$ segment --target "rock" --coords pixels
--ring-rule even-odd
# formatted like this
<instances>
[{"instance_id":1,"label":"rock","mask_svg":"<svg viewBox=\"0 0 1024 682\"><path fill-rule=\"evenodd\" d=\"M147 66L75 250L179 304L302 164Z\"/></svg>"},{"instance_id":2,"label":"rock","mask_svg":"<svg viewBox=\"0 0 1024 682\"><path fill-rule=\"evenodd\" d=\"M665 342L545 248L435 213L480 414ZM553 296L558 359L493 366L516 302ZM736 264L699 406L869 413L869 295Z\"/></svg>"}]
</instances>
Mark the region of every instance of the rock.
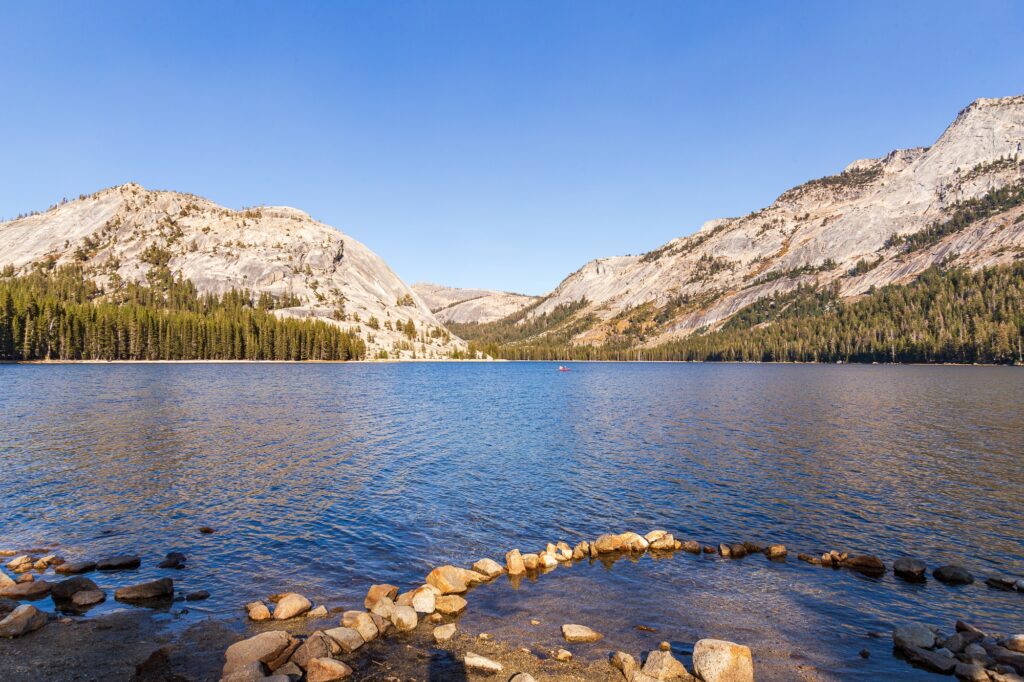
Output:
<instances>
[{"instance_id":1,"label":"rock","mask_svg":"<svg viewBox=\"0 0 1024 682\"><path fill-rule=\"evenodd\" d=\"M26 573L19 576L16 580L16 584L18 584L34 582L35 578L31 573Z\"/></svg>"},{"instance_id":2,"label":"rock","mask_svg":"<svg viewBox=\"0 0 1024 682\"><path fill-rule=\"evenodd\" d=\"M541 566L546 569L551 569L557 566L558 562L556 556L552 553L546 551L539 554L539 561Z\"/></svg>"},{"instance_id":3,"label":"rock","mask_svg":"<svg viewBox=\"0 0 1024 682\"><path fill-rule=\"evenodd\" d=\"M748 554L752 554L763 553L765 550L765 546L763 543L755 541L744 541L743 545L745 549Z\"/></svg>"},{"instance_id":4,"label":"rock","mask_svg":"<svg viewBox=\"0 0 1024 682\"><path fill-rule=\"evenodd\" d=\"M639 670L638 665L634 657L627 653L619 651L615 651L610 658L610 664L615 668L621 671L627 681L632 680L634 674Z\"/></svg>"},{"instance_id":5,"label":"rock","mask_svg":"<svg viewBox=\"0 0 1024 682\"><path fill-rule=\"evenodd\" d=\"M200 601L209 598L210 594L207 590L199 590L192 592L188 593L185 597L186 601Z\"/></svg>"},{"instance_id":6,"label":"rock","mask_svg":"<svg viewBox=\"0 0 1024 682\"><path fill-rule=\"evenodd\" d=\"M457 629L456 625L453 623L435 627L433 630L433 637L436 643L442 643L451 639L454 635Z\"/></svg>"},{"instance_id":7,"label":"rock","mask_svg":"<svg viewBox=\"0 0 1024 682\"><path fill-rule=\"evenodd\" d=\"M561 662L566 662L572 659L573 656L572 653L567 650L563 649L558 649L554 654L555 659Z\"/></svg>"},{"instance_id":8,"label":"rock","mask_svg":"<svg viewBox=\"0 0 1024 682\"><path fill-rule=\"evenodd\" d=\"M970 584L974 582L974 578L964 567L957 565L946 565L938 568L933 571L933 576L942 583L953 585L959 585Z\"/></svg>"},{"instance_id":9,"label":"rock","mask_svg":"<svg viewBox=\"0 0 1024 682\"><path fill-rule=\"evenodd\" d=\"M248 618L253 621L259 622L269 620L272 618L271 613L267 607L263 602L258 601L247 604L246 607L248 614Z\"/></svg>"},{"instance_id":10,"label":"rock","mask_svg":"<svg viewBox=\"0 0 1024 682\"><path fill-rule=\"evenodd\" d=\"M141 559L135 555L120 555L100 560L96 564L97 570L104 571L129 570L138 568L141 564Z\"/></svg>"},{"instance_id":11,"label":"rock","mask_svg":"<svg viewBox=\"0 0 1024 682\"><path fill-rule=\"evenodd\" d=\"M463 598L457 595L444 595L435 599L435 610L440 613L446 615L455 615L461 613L467 606L467 601Z\"/></svg>"},{"instance_id":12,"label":"rock","mask_svg":"<svg viewBox=\"0 0 1024 682\"><path fill-rule=\"evenodd\" d=\"M1015 583L1015 589L1019 592L1024 592L1024 579L1018 579Z\"/></svg>"},{"instance_id":13,"label":"rock","mask_svg":"<svg viewBox=\"0 0 1024 682\"><path fill-rule=\"evenodd\" d=\"M274 674L270 677L266 678L267 682L271 681L276 682L292 682L300 679L304 676L304 671L294 663L288 662L274 670ZM285 680L279 680L275 678L285 677Z\"/></svg>"},{"instance_id":14,"label":"rock","mask_svg":"<svg viewBox=\"0 0 1024 682\"><path fill-rule=\"evenodd\" d=\"M500 564L489 558L482 558L472 565L473 570L491 579L495 578L504 572Z\"/></svg>"},{"instance_id":15,"label":"rock","mask_svg":"<svg viewBox=\"0 0 1024 682\"><path fill-rule=\"evenodd\" d=\"M325 618L329 615L327 609L325 605L319 605L306 613L305 616L308 618L320 619Z\"/></svg>"},{"instance_id":16,"label":"rock","mask_svg":"<svg viewBox=\"0 0 1024 682\"><path fill-rule=\"evenodd\" d=\"M493 674L500 673L503 668L501 664L495 661L486 658L469 651L464 658L464 665L467 670L479 672L487 674Z\"/></svg>"},{"instance_id":17,"label":"rock","mask_svg":"<svg viewBox=\"0 0 1024 682\"><path fill-rule=\"evenodd\" d=\"M6 587L15 585L16 581L10 578L6 573L0 572L0 589Z\"/></svg>"},{"instance_id":18,"label":"rock","mask_svg":"<svg viewBox=\"0 0 1024 682\"><path fill-rule=\"evenodd\" d=\"M1011 651L1019 653L1024 653L1024 634L1014 634L1005 639L1003 643L1003 646Z\"/></svg>"},{"instance_id":19,"label":"rock","mask_svg":"<svg viewBox=\"0 0 1024 682\"><path fill-rule=\"evenodd\" d=\"M0 589L0 597L5 597L20 600L34 600L43 598L49 595L51 584L44 580L39 580L34 582L20 583Z\"/></svg>"},{"instance_id":20,"label":"rock","mask_svg":"<svg viewBox=\"0 0 1024 682\"><path fill-rule=\"evenodd\" d=\"M73 594L71 601L75 606L82 608L88 607L105 601L105 593L98 589L93 590L85 590L79 591Z\"/></svg>"},{"instance_id":21,"label":"rock","mask_svg":"<svg viewBox=\"0 0 1024 682\"><path fill-rule=\"evenodd\" d=\"M841 566L868 576L880 576L884 574L886 570L885 564L877 557L872 555L858 555L838 560Z\"/></svg>"},{"instance_id":22,"label":"rock","mask_svg":"<svg viewBox=\"0 0 1024 682\"><path fill-rule=\"evenodd\" d=\"M360 647L364 644L364 640L357 630L349 627L337 627L325 631L324 634L334 640L342 652L347 653L351 653Z\"/></svg>"},{"instance_id":23,"label":"rock","mask_svg":"<svg viewBox=\"0 0 1024 682\"><path fill-rule=\"evenodd\" d=\"M469 586L484 581L484 577L474 571L449 565L434 568L428 575L426 582L440 590L442 594L455 594L465 592Z\"/></svg>"},{"instance_id":24,"label":"rock","mask_svg":"<svg viewBox=\"0 0 1024 682\"><path fill-rule=\"evenodd\" d=\"M593 547L598 554L608 553L621 550L624 544L622 537L618 535L606 534L598 537L593 543Z\"/></svg>"},{"instance_id":25,"label":"rock","mask_svg":"<svg viewBox=\"0 0 1024 682\"><path fill-rule=\"evenodd\" d=\"M676 548L676 539L670 534L665 534L654 540L649 543L649 549L657 551L674 551Z\"/></svg>"},{"instance_id":26,"label":"rock","mask_svg":"<svg viewBox=\"0 0 1024 682\"><path fill-rule=\"evenodd\" d=\"M427 614L433 613L436 609L436 602L437 596L434 588L425 586L416 589L412 593L410 606L418 613Z\"/></svg>"},{"instance_id":27,"label":"rock","mask_svg":"<svg viewBox=\"0 0 1024 682\"><path fill-rule=\"evenodd\" d=\"M689 673L683 664L673 657L671 652L660 649L649 653L640 672L656 680L675 680L683 682L697 681Z\"/></svg>"},{"instance_id":28,"label":"rock","mask_svg":"<svg viewBox=\"0 0 1024 682\"><path fill-rule=\"evenodd\" d=\"M533 678L530 674L526 673L517 673L511 678L509 682L536 682L535 678Z\"/></svg>"},{"instance_id":29,"label":"rock","mask_svg":"<svg viewBox=\"0 0 1024 682\"><path fill-rule=\"evenodd\" d=\"M726 557L731 557L731 546L724 543L720 543L718 547L718 551L721 556Z\"/></svg>"},{"instance_id":30,"label":"rock","mask_svg":"<svg viewBox=\"0 0 1024 682\"><path fill-rule=\"evenodd\" d=\"M970 657L987 657L987 652L984 647L977 643L966 644L963 650L963 654Z\"/></svg>"},{"instance_id":31,"label":"rock","mask_svg":"<svg viewBox=\"0 0 1024 682\"><path fill-rule=\"evenodd\" d=\"M405 632L410 631L416 628L418 621L417 612L410 606L395 606L391 617L391 621L399 632Z\"/></svg>"},{"instance_id":32,"label":"rock","mask_svg":"<svg viewBox=\"0 0 1024 682\"><path fill-rule=\"evenodd\" d=\"M97 564L95 562L87 561L80 561L76 562L68 562L54 568L55 573L66 575L72 575L90 572L96 569Z\"/></svg>"},{"instance_id":33,"label":"rock","mask_svg":"<svg viewBox=\"0 0 1024 682\"><path fill-rule=\"evenodd\" d=\"M322 658L315 658L310 661L306 670L306 682L332 682L345 679L351 676L353 672L351 668L343 662L331 658L326 657Z\"/></svg>"},{"instance_id":34,"label":"rock","mask_svg":"<svg viewBox=\"0 0 1024 682\"><path fill-rule=\"evenodd\" d=\"M573 550L565 541L559 541L556 545L556 557L561 561L571 561L573 554Z\"/></svg>"},{"instance_id":35,"label":"rock","mask_svg":"<svg viewBox=\"0 0 1024 682\"><path fill-rule=\"evenodd\" d=\"M1015 588L1015 579L1007 576L990 576L985 580L985 584L991 588L1006 591L1013 591Z\"/></svg>"},{"instance_id":36,"label":"rock","mask_svg":"<svg viewBox=\"0 0 1024 682\"><path fill-rule=\"evenodd\" d=\"M274 620L284 620L296 617L303 614L309 610L312 605L309 599L297 593L290 592L281 596L276 605L272 616Z\"/></svg>"},{"instance_id":37,"label":"rock","mask_svg":"<svg viewBox=\"0 0 1024 682\"><path fill-rule=\"evenodd\" d=\"M580 561L589 556L589 544L585 541L583 541L574 546L572 553L572 559L575 561Z\"/></svg>"},{"instance_id":38,"label":"rock","mask_svg":"<svg viewBox=\"0 0 1024 682\"><path fill-rule=\"evenodd\" d=\"M978 628L961 620L957 620L955 623L955 630L958 632L967 632L977 634L983 639L986 637L986 633Z\"/></svg>"},{"instance_id":39,"label":"rock","mask_svg":"<svg viewBox=\"0 0 1024 682\"><path fill-rule=\"evenodd\" d=\"M233 644L225 652L226 661L222 672L226 675L254 662L270 664L292 648L293 641L289 634L283 631L276 630L261 633Z\"/></svg>"},{"instance_id":40,"label":"rock","mask_svg":"<svg viewBox=\"0 0 1024 682\"><path fill-rule=\"evenodd\" d=\"M187 559L186 555L180 552L171 552L166 555L164 560L158 565L159 568L170 569L184 569Z\"/></svg>"},{"instance_id":41,"label":"rock","mask_svg":"<svg viewBox=\"0 0 1024 682\"><path fill-rule=\"evenodd\" d=\"M668 534L668 532L664 530L655 530L648 533L644 536L645 540L650 544Z\"/></svg>"},{"instance_id":42,"label":"rock","mask_svg":"<svg viewBox=\"0 0 1024 682\"><path fill-rule=\"evenodd\" d=\"M7 568L14 572L22 572L31 569L34 561L32 557L28 555L21 555L10 560L6 563Z\"/></svg>"},{"instance_id":43,"label":"rock","mask_svg":"<svg viewBox=\"0 0 1024 682\"><path fill-rule=\"evenodd\" d=\"M788 553L786 546L782 544L770 544L765 551L766 556L770 559L782 559L786 557Z\"/></svg>"},{"instance_id":44,"label":"rock","mask_svg":"<svg viewBox=\"0 0 1024 682\"><path fill-rule=\"evenodd\" d=\"M290 661L303 669L307 668L311 660L318 658L327 658L341 650L340 645L321 631L315 631L298 646L292 655Z\"/></svg>"},{"instance_id":45,"label":"rock","mask_svg":"<svg viewBox=\"0 0 1024 682\"><path fill-rule=\"evenodd\" d=\"M518 549L514 549L505 554L506 564L506 568L510 576L511 575L520 575L526 572L526 568L523 562L522 555Z\"/></svg>"},{"instance_id":46,"label":"rock","mask_svg":"<svg viewBox=\"0 0 1024 682\"><path fill-rule=\"evenodd\" d=\"M893 571L896 576L908 582L926 582L926 566L923 562L912 558L902 557L893 562Z\"/></svg>"},{"instance_id":47,"label":"rock","mask_svg":"<svg viewBox=\"0 0 1024 682\"><path fill-rule=\"evenodd\" d=\"M215 531L212 527L206 526L202 526L198 529L201 534L211 534L215 532Z\"/></svg>"},{"instance_id":48,"label":"rock","mask_svg":"<svg viewBox=\"0 0 1024 682\"><path fill-rule=\"evenodd\" d=\"M687 540L680 545L682 550L692 554L701 554L701 546L699 542L692 540Z\"/></svg>"},{"instance_id":49,"label":"rock","mask_svg":"<svg viewBox=\"0 0 1024 682\"><path fill-rule=\"evenodd\" d=\"M81 576L77 576L58 582L52 584L50 594L55 601L70 601L76 592L90 590L98 590L97 585L90 579Z\"/></svg>"},{"instance_id":50,"label":"rock","mask_svg":"<svg viewBox=\"0 0 1024 682\"><path fill-rule=\"evenodd\" d=\"M622 545L622 549L634 553L641 553L647 550L649 546L648 541L642 536L634 532L626 532L619 535Z\"/></svg>"},{"instance_id":51,"label":"rock","mask_svg":"<svg viewBox=\"0 0 1024 682\"><path fill-rule=\"evenodd\" d=\"M902 650L909 647L914 647L926 649L933 649L936 643L936 635L932 630L923 625L914 623L899 626L895 628L892 635L895 648Z\"/></svg>"},{"instance_id":52,"label":"rock","mask_svg":"<svg viewBox=\"0 0 1024 682\"><path fill-rule=\"evenodd\" d=\"M989 682L989 677L983 666L975 664L961 663L957 663L954 669L954 673L958 679L967 682Z\"/></svg>"},{"instance_id":53,"label":"rock","mask_svg":"<svg viewBox=\"0 0 1024 682\"><path fill-rule=\"evenodd\" d=\"M522 554L522 558L525 568L529 571L534 571L538 569L540 565L539 556L534 553Z\"/></svg>"},{"instance_id":54,"label":"rock","mask_svg":"<svg viewBox=\"0 0 1024 682\"><path fill-rule=\"evenodd\" d=\"M25 604L17 607L0 621L0 637L7 638L19 637L39 629L47 623L47 614L41 611L34 606Z\"/></svg>"},{"instance_id":55,"label":"rock","mask_svg":"<svg viewBox=\"0 0 1024 682\"><path fill-rule=\"evenodd\" d=\"M346 612L346 615L353 613L356 615L347 620L343 618L343 625L350 627L358 632L365 642L369 642L375 639L379 633L379 629L371 614L364 612Z\"/></svg>"},{"instance_id":56,"label":"rock","mask_svg":"<svg viewBox=\"0 0 1024 682\"><path fill-rule=\"evenodd\" d=\"M60 557L54 554L49 554L35 561L33 565L33 568L38 571L43 571L47 568L52 565L56 566L64 563L64 560Z\"/></svg>"},{"instance_id":57,"label":"rock","mask_svg":"<svg viewBox=\"0 0 1024 682\"><path fill-rule=\"evenodd\" d=\"M705 682L754 682L754 672L751 652L748 647L722 640L712 639L701 639L694 645L693 658L694 673Z\"/></svg>"},{"instance_id":58,"label":"rock","mask_svg":"<svg viewBox=\"0 0 1024 682\"><path fill-rule=\"evenodd\" d=\"M231 672L225 674L221 677L220 682L258 682L268 679L265 673L266 667L258 661L254 661L240 666ZM153 661L152 656L143 664L149 666L156 664L164 666L168 665L168 657L165 650L162 661Z\"/></svg>"},{"instance_id":59,"label":"rock","mask_svg":"<svg viewBox=\"0 0 1024 682\"><path fill-rule=\"evenodd\" d=\"M364 607L369 610L372 610L382 597L392 600L396 599L399 591L399 587L388 584L377 584L370 587L364 601Z\"/></svg>"},{"instance_id":60,"label":"rock","mask_svg":"<svg viewBox=\"0 0 1024 682\"><path fill-rule=\"evenodd\" d=\"M729 546L731 558L740 558L744 557L748 553L746 548L744 544L738 543L734 543Z\"/></svg>"},{"instance_id":61,"label":"rock","mask_svg":"<svg viewBox=\"0 0 1024 682\"><path fill-rule=\"evenodd\" d=\"M564 624L562 627L562 633L565 640L571 643L594 642L599 641L604 636L599 633L586 626L574 624Z\"/></svg>"},{"instance_id":62,"label":"rock","mask_svg":"<svg viewBox=\"0 0 1024 682\"><path fill-rule=\"evenodd\" d=\"M858 653L859 657L865 659L871 658L870 657L870 651L862 648Z\"/></svg>"},{"instance_id":63,"label":"rock","mask_svg":"<svg viewBox=\"0 0 1024 682\"><path fill-rule=\"evenodd\" d=\"M369 611L386 619L390 619L396 607L393 601L387 597L380 597L375 604Z\"/></svg>"},{"instance_id":64,"label":"rock","mask_svg":"<svg viewBox=\"0 0 1024 682\"><path fill-rule=\"evenodd\" d=\"M120 588L115 591L115 600L132 603L159 600L170 600L174 594L173 580L169 578L162 578L157 580L141 583L131 586Z\"/></svg>"},{"instance_id":65,"label":"rock","mask_svg":"<svg viewBox=\"0 0 1024 682\"><path fill-rule=\"evenodd\" d=\"M957 662L956 660L933 651L912 645L903 648L900 650L904 657L914 665L936 672L944 674L950 674L956 668Z\"/></svg>"},{"instance_id":66,"label":"rock","mask_svg":"<svg viewBox=\"0 0 1024 682\"><path fill-rule=\"evenodd\" d=\"M955 653L961 653L969 644L980 641L983 637L980 634L968 632L957 632L944 640L943 647Z\"/></svg>"},{"instance_id":67,"label":"rock","mask_svg":"<svg viewBox=\"0 0 1024 682\"><path fill-rule=\"evenodd\" d=\"M702 552L705 554L714 554L716 550L715 549L715 548L709 545L704 545L702 548Z\"/></svg>"}]
</instances>

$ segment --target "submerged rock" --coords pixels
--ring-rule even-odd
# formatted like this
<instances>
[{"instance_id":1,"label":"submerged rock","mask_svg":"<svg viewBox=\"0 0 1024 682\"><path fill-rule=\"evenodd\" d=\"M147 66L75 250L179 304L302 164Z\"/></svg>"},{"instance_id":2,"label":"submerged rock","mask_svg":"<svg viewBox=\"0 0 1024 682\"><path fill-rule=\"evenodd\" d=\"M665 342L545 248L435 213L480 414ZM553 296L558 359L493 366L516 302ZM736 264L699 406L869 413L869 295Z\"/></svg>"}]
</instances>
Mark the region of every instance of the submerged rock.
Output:
<instances>
[{"instance_id":1,"label":"submerged rock","mask_svg":"<svg viewBox=\"0 0 1024 682\"><path fill-rule=\"evenodd\" d=\"M97 570L103 571L130 570L138 568L141 564L141 559L135 555L119 555L100 560L96 564Z\"/></svg>"},{"instance_id":2,"label":"submerged rock","mask_svg":"<svg viewBox=\"0 0 1024 682\"><path fill-rule=\"evenodd\" d=\"M1007 576L990 576L985 580L985 584L991 588L1006 591L1013 591L1015 588L1015 579Z\"/></svg>"},{"instance_id":3,"label":"submerged rock","mask_svg":"<svg viewBox=\"0 0 1024 682\"><path fill-rule=\"evenodd\" d=\"M893 564L893 571L896 576L908 582L926 582L926 566L921 560L903 557L896 560Z\"/></svg>"},{"instance_id":4,"label":"submerged rock","mask_svg":"<svg viewBox=\"0 0 1024 682\"><path fill-rule=\"evenodd\" d=\"M603 635L586 626L575 624L564 624L561 629L564 638L567 642L574 643L596 642L603 638Z\"/></svg>"},{"instance_id":5,"label":"submerged rock","mask_svg":"<svg viewBox=\"0 0 1024 682\"><path fill-rule=\"evenodd\" d=\"M174 592L173 581L169 577L121 588L115 591L115 600L132 603L172 599Z\"/></svg>"},{"instance_id":6,"label":"submerged rock","mask_svg":"<svg viewBox=\"0 0 1024 682\"><path fill-rule=\"evenodd\" d=\"M485 673L494 674L499 673L503 670L503 666L497 662L474 653L470 652L464 656L464 664L467 670L475 671Z\"/></svg>"},{"instance_id":7,"label":"submerged rock","mask_svg":"<svg viewBox=\"0 0 1024 682\"><path fill-rule=\"evenodd\" d=\"M286 593L279 598L273 612L273 620L285 620L299 616L310 610L312 606L310 600L300 594L291 592L292 593Z\"/></svg>"},{"instance_id":8,"label":"submerged rock","mask_svg":"<svg viewBox=\"0 0 1024 682\"><path fill-rule=\"evenodd\" d=\"M974 579L967 569L959 565L943 565L933 571L933 576L942 583L953 585L961 585L974 583Z\"/></svg>"},{"instance_id":9,"label":"submerged rock","mask_svg":"<svg viewBox=\"0 0 1024 682\"><path fill-rule=\"evenodd\" d=\"M694 672L704 682L754 682L754 670L750 648L727 641L714 639L702 639L695 644L692 657Z\"/></svg>"},{"instance_id":10,"label":"submerged rock","mask_svg":"<svg viewBox=\"0 0 1024 682\"><path fill-rule=\"evenodd\" d=\"M187 559L186 555L180 552L169 552L158 566L159 568L172 569L184 569Z\"/></svg>"},{"instance_id":11,"label":"submerged rock","mask_svg":"<svg viewBox=\"0 0 1024 682\"><path fill-rule=\"evenodd\" d=\"M42 628L47 623L47 614L41 611L34 606L25 604L18 606L0 621L0 637L7 638L12 638L21 636Z\"/></svg>"},{"instance_id":12,"label":"submerged rock","mask_svg":"<svg viewBox=\"0 0 1024 682\"><path fill-rule=\"evenodd\" d=\"M435 642L442 643L451 639L455 634L457 627L454 623L435 627L432 634Z\"/></svg>"},{"instance_id":13,"label":"submerged rock","mask_svg":"<svg viewBox=\"0 0 1024 682\"><path fill-rule=\"evenodd\" d=\"M883 575L886 570L885 564L878 557L871 555L856 555L858 556L840 557L839 561L839 565L862 574L875 577Z\"/></svg>"}]
</instances>

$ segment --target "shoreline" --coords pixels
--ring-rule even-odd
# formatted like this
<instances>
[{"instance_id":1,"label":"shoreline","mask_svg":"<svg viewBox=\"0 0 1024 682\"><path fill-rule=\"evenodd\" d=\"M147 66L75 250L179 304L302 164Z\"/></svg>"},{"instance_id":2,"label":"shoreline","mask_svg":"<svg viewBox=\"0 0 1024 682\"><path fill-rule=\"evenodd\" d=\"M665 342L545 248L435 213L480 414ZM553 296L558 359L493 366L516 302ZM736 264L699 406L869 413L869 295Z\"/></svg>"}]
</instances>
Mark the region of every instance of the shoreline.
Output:
<instances>
[{"instance_id":1,"label":"shoreline","mask_svg":"<svg viewBox=\"0 0 1024 682\"><path fill-rule=\"evenodd\" d=\"M961 367L1020 368L1024 366L1016 363L1005 364L983 363L922 363L828 362L772 361L753 361L661 360L513 360L501 358L467 359L437 358L403 359L388 359L338 360L124 360L0 360L0 366L7 365L173 365L200 364L243 365L344 365L389 364L508 363L555 364L577 365L588 364L663 365L819 366L892 367Z\"/></svg>"}]
</instances>

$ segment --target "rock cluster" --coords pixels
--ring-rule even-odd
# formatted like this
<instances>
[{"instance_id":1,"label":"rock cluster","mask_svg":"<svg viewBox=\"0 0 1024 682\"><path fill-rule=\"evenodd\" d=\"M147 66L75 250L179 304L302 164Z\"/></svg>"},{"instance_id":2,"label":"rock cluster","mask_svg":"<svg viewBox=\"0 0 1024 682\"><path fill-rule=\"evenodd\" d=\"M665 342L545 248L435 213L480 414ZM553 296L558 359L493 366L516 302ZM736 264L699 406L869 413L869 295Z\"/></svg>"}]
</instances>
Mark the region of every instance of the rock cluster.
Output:
<instances>
[{"instance_id":1,"label":"rock cluster","mask_svg":"<svg viewBox=\"0 0 1024 682\"><path fill-rule=\"evenodd\" d=\"M666 680L681 682L753 682L755 678L750 648L727 641L712 639L701 639L693 647L693 675L672 653L670 644L664 641L657 650L649 652L641 665L632 655L619 651L612 653L609 663L622 673L627 682L648 682Z\"/></svg>"},{"instance_id":2,"label":"rock cluster","mask_svg":"<svg viewBox=\"0 0 1024 682\"><path fill-rule=\"evenodd\" d=\"M955 674L959 679L974 682L1013 682L1021 680L1024 675L1024 635L1018 634L1002 637L991 635L963 621L956 621L953 634L947 635L938 628L915 623L902 625L894 629L892 634L894 651L913 665L934 672L945 674Z\"/></svg>"}]
</instances>

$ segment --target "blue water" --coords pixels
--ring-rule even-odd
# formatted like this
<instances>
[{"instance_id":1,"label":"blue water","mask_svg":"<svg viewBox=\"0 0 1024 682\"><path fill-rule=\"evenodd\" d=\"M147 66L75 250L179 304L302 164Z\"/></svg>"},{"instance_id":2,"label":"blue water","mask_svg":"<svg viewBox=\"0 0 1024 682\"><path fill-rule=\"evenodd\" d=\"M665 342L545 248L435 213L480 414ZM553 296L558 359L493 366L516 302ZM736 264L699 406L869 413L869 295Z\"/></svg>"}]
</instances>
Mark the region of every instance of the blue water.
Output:
<instances>
[{"instance_id":1,"label":"blue water","mask_svg":"<svg viewBox=\"0 0 1024 682\"><path fill-rule=\"evenodd\" d=\"M755 556L736 561L680 554L670 559L573 566L518 587L502 581L475 592L465 625L556 646L561 622L589 622L606 632L605 648L648 649L668 638L683 652L700 636L720 636L750 644L768 679L794 679L808 671L826 679L928 678L891 656L891 642L865 635L911 619L950 629L958 617L1004 632L1024 632L1024 594L991 591L980 580L970 587L916 586L808 566L795 560L795 552L834 548L892 559L909 554L929 563L961 562L977 574L1024 574L1024 371L1015 368L654 364L578 364L567 374L546 363L410 363L326 365L0 365L0 549L55 544L67 560L131 551L143 555L143 568L130 575L90 575L106 588L168 573L182 591L208 589L213 597L195 604L183 621L211 615L238 623L243 603L291 588L329 606L358 604L371 581L415 585L435 565L501 557L511 546L534 551L559 538L572 543L609 531L667 529L683 540L784 542L792 554L782 565ZM172 549L188 554L188 570L162 572L155 564ZM532 630L522 622L541 613L544 625ZM89 613L126 608L111 600ZM865 646L873 655L866 662L856 655Z\"/></svg>"}]
</instances>

